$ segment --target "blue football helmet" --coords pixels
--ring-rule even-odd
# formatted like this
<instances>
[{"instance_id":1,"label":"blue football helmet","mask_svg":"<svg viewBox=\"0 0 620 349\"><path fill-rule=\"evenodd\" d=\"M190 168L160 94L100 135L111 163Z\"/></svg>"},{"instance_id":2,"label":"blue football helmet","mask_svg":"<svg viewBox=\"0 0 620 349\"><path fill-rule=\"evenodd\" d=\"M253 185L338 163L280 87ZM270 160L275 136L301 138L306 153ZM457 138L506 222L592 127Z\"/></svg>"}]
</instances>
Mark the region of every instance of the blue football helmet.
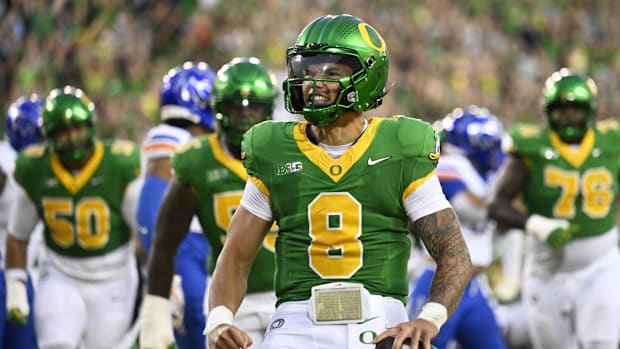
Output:
<instances>
[{"instance_id":1,"label":"blue football helmet","mask_svg":"<svg viewBox=\"0 0 620 349\"><path fill-rule=\"evenodd\" d=\"M21 96L10 105L6 118L6 134L10 144L17 152L29 145L41 142L43 137L41 129L42 123L42 118L41 114L44 102L44 98L36 94Z\"/></svg>"},{"instance_id":2,"label":"blue football helmet","mask_svg":"<svg viewBox=\"0 0 620 349\"><path fill-rule=\"evenodd\" d=\"M502 149L502 139L504 134L504 130L502 125L498 118L487 109L474 106L469 106L465 108L456 108L441 121L441 140L444 147L449 147L455 149L463 154L467 156L481 174L485 175L498 169L505 155Z\"/></svg>"},{"instance_id":3,"label":"blue football helmet","mask_svg":"<svg viewBox=\"0 0 620 349\"><path fill-rule=\"evenodd\" d=\"M173 68L163 77L160 92L160 114L163 122L177 126L185 127L189 124L195 124L203 126L215 131L215 122L214 113L211 107L210 103L212 91L212 87L216 74L207 63L201 62L186 62L181 65Z\"/></svg>"}]
</instances>

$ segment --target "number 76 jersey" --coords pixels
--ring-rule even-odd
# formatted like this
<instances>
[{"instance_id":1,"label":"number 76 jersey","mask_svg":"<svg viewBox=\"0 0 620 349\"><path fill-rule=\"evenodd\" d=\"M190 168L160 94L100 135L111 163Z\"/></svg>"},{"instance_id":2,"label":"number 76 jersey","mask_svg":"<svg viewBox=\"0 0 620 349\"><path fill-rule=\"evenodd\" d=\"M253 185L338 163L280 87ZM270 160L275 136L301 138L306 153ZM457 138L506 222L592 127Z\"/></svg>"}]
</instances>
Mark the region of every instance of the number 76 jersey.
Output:
<instances>
[{"instance_id":1,"label":"number 76 jersey","mask_svg":"<svg viewBox=\"0 0 620 349\"><path fill-rule=\"evenodd\" d=\"M268 121L254 126L244 137L242 157L250 178L270 200L274 217L280 227L276 244L276 290L278 302L304 300L310 298L310 290L313 286L330 282L345 281L362 283L371 293L393 297L405 301L408 291L407 272L410 244L407 234L408 217L404 208L404 198L434 173L438 157L437 137L431 126L421 120L405 117L370 118L368 127L358 140L336 160L308 139L307 132L308 122L278 122Z\"/></svg>"},{"instance_id":2,"label":"number 76 jersey","mask_svg":"<svg viewBox=\"0 0 620 349\"><path fill-rule=\"evenodd\" d=\"M575 237L585 237L603 234L615 225L616 199L618 191L620 152L620 129L618 123L612 120L606 120L597 123L595 127L587 131L581 144L573 146L562 142L556 134L537 126L527 125L519 125L511 130L513 145L511 153L524 158L529 169L529 177L524 192L524 201L530 213L535 213L548 217L563 218L578 226L579 230Z\"/></svg>"}]
</instances>

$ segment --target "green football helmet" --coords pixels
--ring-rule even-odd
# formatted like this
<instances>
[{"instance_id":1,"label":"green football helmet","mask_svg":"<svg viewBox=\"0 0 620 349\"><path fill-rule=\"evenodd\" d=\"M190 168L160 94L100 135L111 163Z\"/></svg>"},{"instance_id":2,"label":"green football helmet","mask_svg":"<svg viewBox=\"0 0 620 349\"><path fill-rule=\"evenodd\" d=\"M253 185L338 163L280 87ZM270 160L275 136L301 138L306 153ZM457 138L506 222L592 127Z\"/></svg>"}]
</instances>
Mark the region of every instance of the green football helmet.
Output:
<instances>
[{"instance_id":1,"label":"green football helmet","mask_svg":"<svg viewBox=\"0 0 620 349\"><path fill-rule=\"evenodd\" d=\"M52 90L46 100L42 113L42 130L48 142L50 149L59 156L63 162L74 163L79 163L93 152L96 136L95 122L96 118L94 103L87 97L81 89L70 86L65 87ZM74 128L82 125L86 125L86 137L78 141L64 140L59 139L58 134L71 128Z\"/></svg>"},{"instance_id":2,"label":"green football helmet","mask_svg":"<svg viewBox=\"0 0 620 349\"><path fill-rule=\"evenodd\" d=\"M306 120L317 126L324 126L334 121L347 109L362 112L379 106L386 93L385 86L387 81L389 64L387 47L381 35L372 27L359 18L345 14L340 15L327 15L314 20L305 27L299 35L295 45L287 49L288 78L283 84L286 111L296 114L302 114ZM302 87L304 83L308 84L327 83L340 83L340 90L335 101L328 105L316 105L304 101ZM306 73L310 64L333 63L343 64L351 68L353 72L351 76L335 79L311 77Z\"/></svg>"},{"instance_id":3,"label":"green football helmet","mask_svg":"<svg viewBox=\"0 0 620 349\"><path fill-rule=\"evenodd\" d=\"M596 109L596 103L597 89L593 80L573 72L566 68L563 68L558 71L553 73L546 81L543 91L544 109L548 124L551 129L556 132L563 141L569 143L575 143L580 142L587 130L593 126Z\"/></svg>"},{"instance_id":4,"label":"green football helmet","mask_svg":"<svg viewBox=\"0 0 620 349\"><path fill-rule=\"evenodd\" d=\"M275 100L277 93L275 76L255 57L246 58L236 57L219 69L213 85L212 100L212 107L215 112L215 116L218 127L218 131L223 137L228 145L235 151L239 149L244 133L253 125L259 122L272 119Z\"/></svg>"}]
</instances>

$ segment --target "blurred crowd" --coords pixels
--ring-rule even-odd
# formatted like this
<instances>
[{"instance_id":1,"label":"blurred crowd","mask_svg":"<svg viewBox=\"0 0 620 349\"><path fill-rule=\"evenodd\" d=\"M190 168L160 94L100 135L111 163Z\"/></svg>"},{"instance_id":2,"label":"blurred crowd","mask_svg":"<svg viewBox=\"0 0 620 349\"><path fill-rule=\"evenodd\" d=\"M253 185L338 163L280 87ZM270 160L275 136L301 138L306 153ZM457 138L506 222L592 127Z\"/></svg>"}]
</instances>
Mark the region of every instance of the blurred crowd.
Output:
<instances>
[{"instance_id":1,"label":"blurred crowd","mask_svg":"<svg viewBox=\"0 0 620 349\"><path fill-rule=\"evenodd\" d=\"M478 104L489 108L507 124L523 120L539 121L541 88L545 78L563 65L593 76L599 87L599 117L613 117L620 106L620 99L615 98L620 82L620 23L615 18L620 11L620 3L612 0L573 1L529 0L510 2L499 0L465 2L452 0L319 0L310 2L294 0L126 0L98 0L78 1L56 0L4 0L0 4L0 80L2 91L0 106L4 111L17 96L33 92L46 93L53 88L68 84L82 87L98 106L99 132L103 135L139 140L146 129L157 122L158 89L161 77L170 68L186 60L202 60L217 68L234 56L255 55L281 75L285 74L285 49L294 42L298 29L313 18L330 13L349 13L363 18L383 33L392 59L389 82L391 90L383 106L376 113L381 115L404 114L432 121L443 117L456 105Z\"/></svg>"}]
</instances>

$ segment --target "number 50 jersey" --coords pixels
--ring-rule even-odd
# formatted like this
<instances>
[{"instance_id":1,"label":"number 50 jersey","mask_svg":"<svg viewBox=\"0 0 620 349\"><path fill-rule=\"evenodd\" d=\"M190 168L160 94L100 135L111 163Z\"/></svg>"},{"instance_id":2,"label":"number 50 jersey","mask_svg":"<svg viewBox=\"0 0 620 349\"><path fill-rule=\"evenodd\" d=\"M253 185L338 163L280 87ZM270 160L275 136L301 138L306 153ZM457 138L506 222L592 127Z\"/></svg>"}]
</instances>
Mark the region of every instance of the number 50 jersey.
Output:
<instances>
[{"instance_id":1,"label":"number 50 jersey","mask_svg":"<svg viewBox=\"0 0 620 349\"><path fill-rule=\"evenodd\" d=\"M279 303L309 299L312 286L330 282L345 281L362 283L371 293L397 298L404 302L408 293L407 264L410 252L410 242L407 236L408 217L403 204L405 198L434 173L439 154L436 134L430 125L420 120L406 117L370 118L368 127L356 142L336 160L310 141L306 133L309 122L264 122L254 126L246 135L243 142L244 162L250 178L270 200L274 217L280 227L276 244L276 290Z\"/></svg>"},{"instance_id":2,"label":"number 50 jersey","mask_svg":"<svg viewBox=\"0 0 620 349\"><path fill-rule=\"evenodd\" d=\"M50 260L61 270L73 276L91 280L107 278L126 266L127 258L133 258L133 250L128 247L132 233L130 222L125 221L123 214L123 202L130 182L138 176L140 167L138 151L134 144L128 141L104 141L97 140L95 144L93 155L81 170L74 174L65 169L56 155L50 152L46 145L37 145L27 148L18 155L14 176L17 181L32 201L44 223L44 238L47 248L51 251Z\"/></svg>"}]
</instances>

